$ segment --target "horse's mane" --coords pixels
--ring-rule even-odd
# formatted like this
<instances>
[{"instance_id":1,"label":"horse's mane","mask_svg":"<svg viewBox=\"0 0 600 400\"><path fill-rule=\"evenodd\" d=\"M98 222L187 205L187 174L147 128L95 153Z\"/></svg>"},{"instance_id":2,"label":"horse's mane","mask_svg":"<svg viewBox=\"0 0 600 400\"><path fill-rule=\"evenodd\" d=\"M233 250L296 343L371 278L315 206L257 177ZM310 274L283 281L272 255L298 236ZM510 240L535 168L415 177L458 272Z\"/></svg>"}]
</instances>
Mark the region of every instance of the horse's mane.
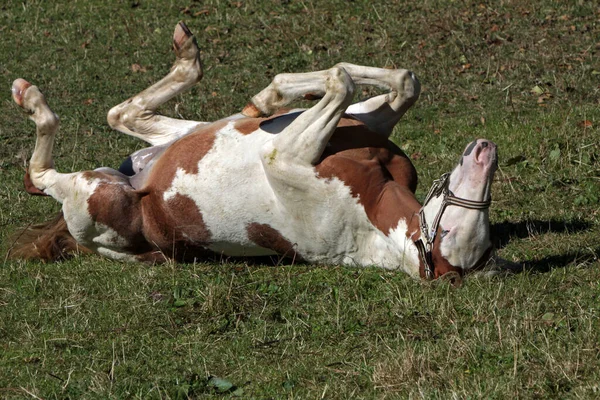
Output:
<instances>
[{"instance_id":1,"label":"horse's mane","mask_svg":"<svg viewBox=\"0 0 600 400\"><path fill-rule=\"evenodd\" d=\"M61 260L69 258L77 253L91 253L91 251L77 243L68 230L62 211L52 219L43 223L29 226L19 230L7 242L12 244L8 250L7 258L14 259L53 261Z\"/></svg>"}]
</instances>

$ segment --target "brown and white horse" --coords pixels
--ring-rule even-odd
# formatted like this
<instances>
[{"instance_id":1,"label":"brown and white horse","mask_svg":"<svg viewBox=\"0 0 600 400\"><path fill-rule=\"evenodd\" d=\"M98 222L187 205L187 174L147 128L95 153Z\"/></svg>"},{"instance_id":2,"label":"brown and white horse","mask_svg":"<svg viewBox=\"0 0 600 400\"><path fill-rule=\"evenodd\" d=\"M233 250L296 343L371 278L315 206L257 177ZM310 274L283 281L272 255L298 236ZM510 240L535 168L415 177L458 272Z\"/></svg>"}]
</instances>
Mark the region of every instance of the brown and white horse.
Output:
<instances>
[{"instance_id":1,"label":"brown and white horse","mask_svg":"<svg viewBox=\"0 0 600 400\"><path fill-rule=\"evenodd\" d=\"M151 87L110 110L107 121L115 129L146 141L153 146L134 153L119 171L107 168L73 173L59 173L53 166L52 149L59 122L38 88L19 78L12 85L14 101L29 113L37 128L37 140L25 180L29 193L49 195L61 203L64 217L54 223L82 247L115 260L140 261L186 260L220 254L231 256L280 255L312 263L383 267L430 279L449 274L459 276L488 260L491 248L488 213L491 185L497 162L496 145L482 138L469 144L455 169L434 184L423 207L414 195L417 184L417 172L405 154L388 139L394 126L420 95L420 85L413 72L366 67L343 63L325 71L278 75L268 87L255 96L243 112L215 122L178 120L159 115L155 111L163 103L197 83L203 77L197 44L191 32L181 22L175 29L173 41L177 59L169 74ZM16 254L52 257L33 250L45 247L51 235L42 235L17 246ZM351 105L355 85L372 85L390 90L386 93ZM303 98L320 100L309 109L281 111L290 102Z\"/></svg>"}]
</instances>

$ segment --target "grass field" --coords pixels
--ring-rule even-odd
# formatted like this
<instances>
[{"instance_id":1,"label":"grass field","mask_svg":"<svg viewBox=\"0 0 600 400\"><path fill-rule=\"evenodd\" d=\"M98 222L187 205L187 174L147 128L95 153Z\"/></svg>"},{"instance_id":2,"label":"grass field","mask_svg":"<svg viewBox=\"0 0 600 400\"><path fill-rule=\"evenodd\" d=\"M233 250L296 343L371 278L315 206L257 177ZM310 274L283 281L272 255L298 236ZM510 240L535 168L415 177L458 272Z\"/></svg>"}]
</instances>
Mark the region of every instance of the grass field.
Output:
<instances>
[{"instance_id":1,"label":"grass field","mask_svg":"<svg viewBox=\"0 0 600 400\"><path fill-rule=\"evenodd\" d=\"M600 396L600 28L600 8L591 1L359 1L145 1L6 1L0 7L0 232L2 264L0 271L0 398L309 398L596 398ZM423 86L421 98L394 131L394 140L410 155L419 173L421 199L433 180L453 167L465 145L477 136L493 140L500 148L500 167L493 187L492 228L500 257L523 265L524 273L493 278L471 277L458 289L443 283L426 283L374 268L233 264L223 260L194 264L145 265L116 263L91 255L51 264L6 260L10 234L19 227L46 220L60 209L52 199L28 196L21 187L24 168L34 146L34 127L10 100L10 83L20 76L40 86L62 123L54 154L58 170L71 171L116 165L144 143L110 130L105 121L107 109L162 78L173 61L170 42L174 25L183 19L196 34L203 51L205 74L201 85L164 107L164 114L211 121L237 112L278 73L325 69L341 61L367 65L409 68L418 75Z\"/></svg>"}]
</instances>

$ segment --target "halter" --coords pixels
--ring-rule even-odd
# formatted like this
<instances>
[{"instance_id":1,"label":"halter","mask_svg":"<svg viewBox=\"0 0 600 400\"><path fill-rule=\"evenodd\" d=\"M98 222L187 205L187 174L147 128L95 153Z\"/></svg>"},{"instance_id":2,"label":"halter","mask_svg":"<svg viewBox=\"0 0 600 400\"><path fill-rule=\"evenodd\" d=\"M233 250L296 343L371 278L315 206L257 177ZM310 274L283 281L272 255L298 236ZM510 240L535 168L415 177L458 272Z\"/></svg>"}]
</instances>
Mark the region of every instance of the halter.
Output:
<instances>
[{"instance_id":1,"label":"halter","mask_svg":"<svg viewBox=\"0 0 600 400\"><path fill-rule=\"evenodd\" d=\"M420 224L420 238L414 241L424 265L426 279L431 280L434 276L434 267L432 254L433 246L437 233L441 218L447 206L457 206L469 209L478 210L484 210L489 208L492 201L491 197L485 201L475 201L457 197L453 192L449 190L450 173L445 173L439 179L435 180L419 212ZM443 196L442 203L430 228L427 223L424 210L431 199L439 197L441 195Z\"/></svg>"}]
</instances>

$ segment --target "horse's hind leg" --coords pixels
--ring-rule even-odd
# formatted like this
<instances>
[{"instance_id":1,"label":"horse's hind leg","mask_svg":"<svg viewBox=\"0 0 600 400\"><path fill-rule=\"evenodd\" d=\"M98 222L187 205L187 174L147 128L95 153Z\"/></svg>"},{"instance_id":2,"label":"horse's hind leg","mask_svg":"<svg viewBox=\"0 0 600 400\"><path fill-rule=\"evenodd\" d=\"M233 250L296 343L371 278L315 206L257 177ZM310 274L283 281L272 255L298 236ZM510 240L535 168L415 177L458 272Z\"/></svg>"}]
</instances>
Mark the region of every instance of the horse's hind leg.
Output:
<instances>
[{"instance_id":1,"label":"horse's hind leg","mask_svg":"<svg viewBox=\"0 0 600 400\"><path fill-rule=\"evenodd\" d=\"M362 121L373 131L389 137L394 127L405 113L417 100L420 94L420 84L414 73L405 69L387 69L354 65L347 63L341 63L337 65L344 68L350 74L356 85L370 85L389 90L391 92L350 105L345 112Z\"/></svg>"},{"instance_id":2,"label":"horse's hind leg","mask_svg":"<svg viewBox=\"0 0 600 400\"><path fill-rule=\"evenodd\" d=\"M109 125L116 130L141 139L153 145L160 145L178 138L192 131L205 122L200 122L176 119L159 115L155 112L160 106L172 98L188 89L201 80L203 74L199 49L195 38L188 28L181 22L176 26L173 38L173 45L176 56L176 60L168 75L145 90L124 102L112 108L109 112L107 118Z\"/></svg>"},{"instance_id":3,"label":"horse's hind leg","mask_svg":"<svg viewBox=\"0 0 600 400\"><path fill-rule=\"evenodd\" d=\"M320 99L325 95L326 89L326 81L329 75L329 70L324 70L315 72L301 73L284 73L276 75L270 84L264 89L252 98L251 103L244 108L242 114L251 117L270 116L279 109L287 105L296 100L303 99Z\"/></svg>"},{"instance_id":4,"label":"horse's hind leg","mask_svg":"<svg viewBox=\"0 0 600 400\"><path fill-rule=\"evenodd\" d=\"M393 128L404 114L418 99L420 92L420 84L413 72L403 69L391 70L387 69L361 66L345 63L340 63L335 67L343 68L351 78L354 84L374 86L389 90L390 92L349 106L345 112L362 121L373 131L388 137L391 133ZM277 75L269 86L252 98L252 103L245 108L244 114L253 117L264 115L269 115L295 100L303 98L308 99L314 99L321 98L324 94L324 82L327 71L295 74L283 74Z\"/></svg>"},{"instance_id":5,"label":"horse's hind leg","mask_svg":"<svg viewBox=\"0 0 600 400\"><path fill-rule=\"evenodd\" d=\"M322 99L312 107L301 114L270 142L263 150L263 163L268 174L272 176L281 175L286 185L293 184L295 179L286 176L288 172L294 175L293 166L311 167L317 163L346 108L351 101L354 93L354 85L352 80L345 70L339 67L334 67L329 70L323 72L321 76L305 87L306 93L322 92ZM303 95L298 91L295 86L291 95ZM284 96L290 94L283 91Z\"/></svg>"},{"instance_id":6,"label":"horse's hind leg","mask_svg":"<svg viewBox=\"0 0 600 400\"><path fill-rule=\"evenodd\" d=\"M15 102L29 113L36 126L36 142L26 177L26 186L30 192L49 195L61 203L68 230L77 242L90 249L114 259L133 259L133 248L147 252L149 248L143 237L141 225L140 197L129 184L128 179L116 171L106 168L93 171L86 171L66 174L56 171L52 157L53 143L59 124L58 117L52 112L38 88L21 79L17 79L13 84L12 90Z\"/></svg>"}]
</instances>

